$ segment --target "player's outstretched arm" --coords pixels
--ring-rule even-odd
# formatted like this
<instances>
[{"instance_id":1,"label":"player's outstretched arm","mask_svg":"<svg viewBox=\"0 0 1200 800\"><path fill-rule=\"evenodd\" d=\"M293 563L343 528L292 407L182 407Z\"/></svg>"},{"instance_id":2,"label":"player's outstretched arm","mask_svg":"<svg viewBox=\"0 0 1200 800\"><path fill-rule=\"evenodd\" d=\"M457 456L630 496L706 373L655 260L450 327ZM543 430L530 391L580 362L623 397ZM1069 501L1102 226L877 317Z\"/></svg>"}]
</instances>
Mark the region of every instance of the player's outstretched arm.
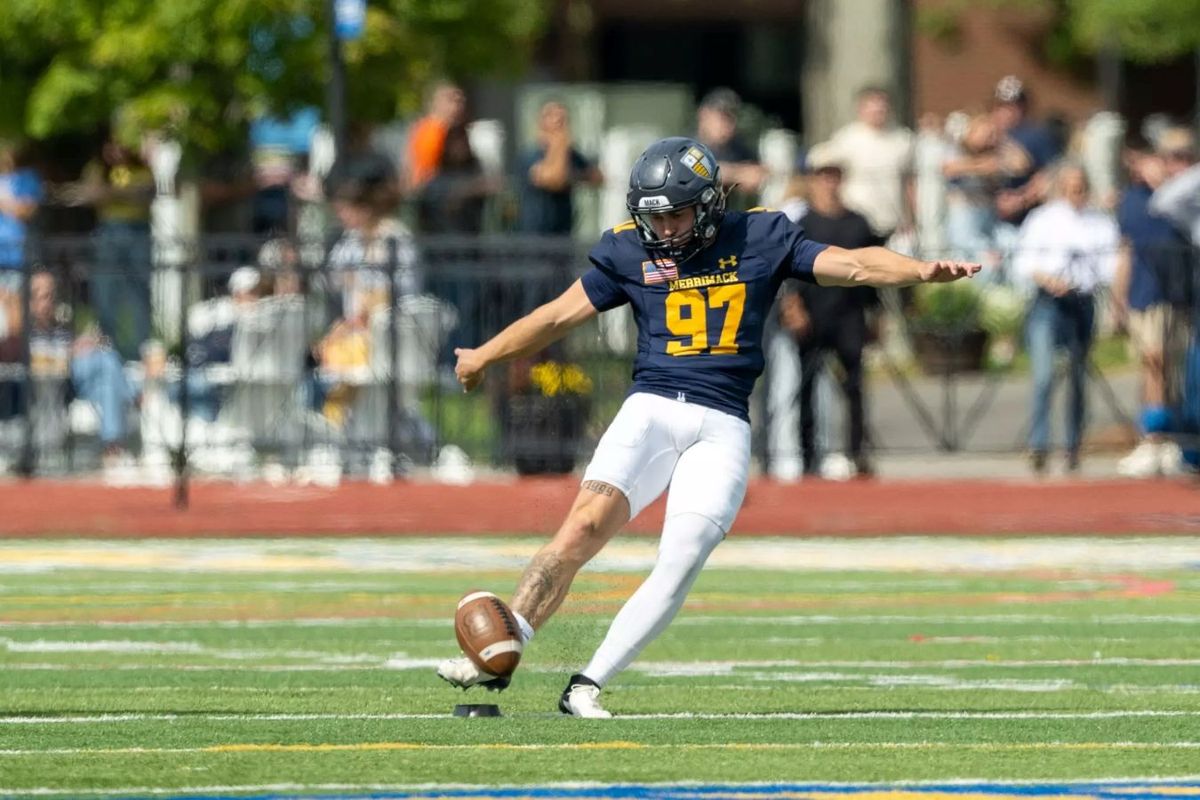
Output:
<instances>
[{"instance_id":1,"label":"player's outstretched arm","mask_svg":"<svg viewBox=\"0 0 1200 800\"><path fill-rule=\"evenodd\" d=\"M815 260L813 271L819 286L856 286L897 287L934 282L949 282L974 275L982 269L979 264L946 260L919 261L881 247L847 249L831 246L821 252Z\"/></svg>"},{"instance_id":2,"label":"player's outstretched arm","mask_svg":"<svg viewBox=\"0 0 1200 800\"><path fill-rule=\"evenodd\" d=\"M456 348L456 374L465 391L470 391L481 381L488 366L539 351L564 336L567 332L594 317L598 313L583 288L581 281L576 280L564 293L554 300L541 306L510 325L479 348Z\"/></svg>"}]
</instances>

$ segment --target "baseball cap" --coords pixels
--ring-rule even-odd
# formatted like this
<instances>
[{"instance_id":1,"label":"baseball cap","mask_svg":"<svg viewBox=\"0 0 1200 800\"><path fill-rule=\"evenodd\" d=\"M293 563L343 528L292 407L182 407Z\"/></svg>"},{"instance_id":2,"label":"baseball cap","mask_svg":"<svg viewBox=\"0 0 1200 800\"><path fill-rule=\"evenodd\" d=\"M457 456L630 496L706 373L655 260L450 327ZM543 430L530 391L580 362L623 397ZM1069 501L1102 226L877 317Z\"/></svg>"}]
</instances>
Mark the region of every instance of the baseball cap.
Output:
<instances>
[{"instance_id":1,"label":"baseball cap","mask_svg":"<svg viewBox=\"0 0 1200 800\"><path fill-rule=\"evenodd\" d=\"M805 159L805 172L814 173L828 169L845 170L845 159L828 142L814 145L808 152Z\"/></svg>"},{"instance_id":2,"label":"baseball cap","mask_svg":"<svg viewBox=\"0 0 1200 800\"><path fill-rule=\"evenodd\" d=\"M994 91L994 97L997 102L1004 103L1025 103L1028 98L1024 83L1016 75L1006 75L999 80Z\"/></svg>"},{"instance_id":3,"label":"baseball cap","mask_svg":"<svg viewBox=\"0 0 1200 800\"><path fill-rule=\"evenodd\" d=\"M1193 157L1195 150L1195 141L1192 133L1187 127L1177 126L1167 128L1161 132L1156 143L1156 149L1159 154L1166 156L1181 156L1187 158Z\"/></svg>"},{"instance_id":4,"label":"baseball cap","mask_svg":"<svg viewBox=\"0 0 1200 800\"><path fill-rule=\"evenodd\" d=\"M228 288L231 294L244 293L253 291L259 286L260 280L260 275L258 270L252 267L244 266L235 270L230 276L228 283Z\"/></svg>"}]
</instances>

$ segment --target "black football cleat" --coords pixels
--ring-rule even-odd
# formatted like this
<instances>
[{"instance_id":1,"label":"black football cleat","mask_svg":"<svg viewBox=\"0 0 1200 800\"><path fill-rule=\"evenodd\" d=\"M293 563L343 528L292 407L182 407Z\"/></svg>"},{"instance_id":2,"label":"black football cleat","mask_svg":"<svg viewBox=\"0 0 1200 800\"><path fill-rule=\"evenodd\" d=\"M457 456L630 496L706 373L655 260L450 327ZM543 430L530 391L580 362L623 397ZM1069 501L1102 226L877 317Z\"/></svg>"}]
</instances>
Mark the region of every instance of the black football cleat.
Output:
<instances>
[{"instance_id":1,"label":"black football cleat","mask_svg":"<svg viewBox=\"0 0 1200 800\"><path fill-rule=\"evenodd\" d=\"M603 708L597 700L602 688L592 680L581 674L574 674L570 679L560 698L559 709L562 713L581 718L598 719L606 719L611 718L612 714Z\"/></svg>"}]
</instances>

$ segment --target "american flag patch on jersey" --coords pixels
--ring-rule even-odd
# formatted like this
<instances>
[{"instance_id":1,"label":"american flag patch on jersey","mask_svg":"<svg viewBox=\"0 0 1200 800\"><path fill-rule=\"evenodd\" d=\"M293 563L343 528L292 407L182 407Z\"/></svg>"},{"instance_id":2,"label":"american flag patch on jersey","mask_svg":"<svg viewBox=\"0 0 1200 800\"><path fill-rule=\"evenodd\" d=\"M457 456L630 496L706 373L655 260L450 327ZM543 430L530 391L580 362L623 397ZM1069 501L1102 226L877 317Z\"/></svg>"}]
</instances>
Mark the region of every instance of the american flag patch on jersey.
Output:
<instances>
[{"instance_id":1,"label":"american flag patch on jersey","mask_svg":"<svg viewBox=\"0 0 1200 800\"><path fill-rule=\"evenodd\" d=\"M678 271L675 262L671 259L646 260L642 262L644 283L648 284L664 282L670 280L678 279Z\"/></svg>"}]
</instances>

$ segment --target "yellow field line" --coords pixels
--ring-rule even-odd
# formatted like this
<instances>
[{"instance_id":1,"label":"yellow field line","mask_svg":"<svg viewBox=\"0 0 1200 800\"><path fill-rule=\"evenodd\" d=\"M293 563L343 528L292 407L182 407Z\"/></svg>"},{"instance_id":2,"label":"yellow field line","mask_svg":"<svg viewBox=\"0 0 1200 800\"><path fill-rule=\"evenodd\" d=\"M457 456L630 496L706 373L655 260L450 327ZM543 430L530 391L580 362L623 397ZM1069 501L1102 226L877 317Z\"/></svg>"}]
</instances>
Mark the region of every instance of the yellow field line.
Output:
<instances>
[{"instance_id":1,"label":"yellow field line","mask_svg":"<svg viewBox=\"0 0 1200 800\"><path fill-rule=\"evenodd\" d=\"M317 752L362 751L424 750L474 749L491 750L554 749L589 750L623 750L668 747L672 745L648 745L625 741L609 741L611 742L524 745L501 743L491 743L468 745L443 745L397 742L384 742L348 744L242 744L220 745L204 748L204 752L238 753L251 752Z\"/></svg>"}]
</instances>

